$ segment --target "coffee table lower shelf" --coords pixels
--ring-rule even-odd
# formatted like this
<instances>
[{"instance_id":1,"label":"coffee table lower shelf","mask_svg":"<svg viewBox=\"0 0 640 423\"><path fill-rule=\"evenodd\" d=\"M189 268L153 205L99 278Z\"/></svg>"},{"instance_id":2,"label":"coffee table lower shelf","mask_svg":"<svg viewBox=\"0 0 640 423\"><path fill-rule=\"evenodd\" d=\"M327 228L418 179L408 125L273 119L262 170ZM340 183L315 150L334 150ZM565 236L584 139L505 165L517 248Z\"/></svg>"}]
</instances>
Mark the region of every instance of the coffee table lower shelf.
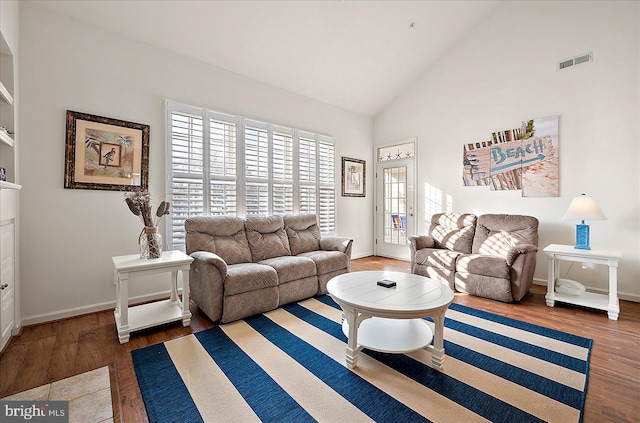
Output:
<instances>
[{"instance_id":1,"label":"coffee table lower shelf","mask_svg":"<svg viewBox=\"0 0 640 423\"><path fill-rule=\"evenodd\" d=\"M424 348L431 343L434 334L426 321L422 319L395 319L376 317L372 317L361 322L358 328L358 346L385 353L405 353L415 351ZM349 337L349 329L348 322L345 318L342 325L342 329L345 336Z\"/></svg>"}]
</instances>

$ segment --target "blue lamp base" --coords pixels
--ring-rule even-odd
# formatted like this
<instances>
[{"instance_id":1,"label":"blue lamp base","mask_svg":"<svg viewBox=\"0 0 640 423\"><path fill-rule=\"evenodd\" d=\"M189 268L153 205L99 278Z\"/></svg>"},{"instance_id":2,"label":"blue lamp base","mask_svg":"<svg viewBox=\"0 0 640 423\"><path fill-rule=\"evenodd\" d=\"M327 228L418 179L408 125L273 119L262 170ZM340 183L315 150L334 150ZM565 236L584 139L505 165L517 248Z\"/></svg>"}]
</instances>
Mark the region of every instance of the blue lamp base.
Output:
<instances>
[{"instance_id":1,"label":"blue lamp base","mask_svg":"<svg viewBox=\"0 0 640 423\"><path fill-rule=\"evenodd\" d=\"M576 240L575 249L590 250L589 241L589 225L584 224L583 220L582 223L576 225Z\"/></svg>"}]
</instances>

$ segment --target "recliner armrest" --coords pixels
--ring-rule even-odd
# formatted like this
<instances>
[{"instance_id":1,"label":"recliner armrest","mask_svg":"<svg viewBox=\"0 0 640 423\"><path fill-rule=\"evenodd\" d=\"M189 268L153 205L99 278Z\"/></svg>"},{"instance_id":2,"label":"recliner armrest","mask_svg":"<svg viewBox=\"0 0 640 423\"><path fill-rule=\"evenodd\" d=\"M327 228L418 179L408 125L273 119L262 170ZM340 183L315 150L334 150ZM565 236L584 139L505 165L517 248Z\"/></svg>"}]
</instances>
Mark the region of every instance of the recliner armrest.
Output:
<instances>
[{"instance_id":1,"label":"recliner armrest","mask_svg":"<svg viewBox=\"0 0 640 423\"><path fill-rule=\"evenodd\" d=\"M511 267L518 257L523 254L534 253L538 251L538 247L534 245L530 244L522 244L511 248L508 252L506 256L506 264Z\"/></svg>"},{"instance_id":2,"label":"recliner armrest","mask_svg":"<svg viewBox=\"0 0 640 423\"><path fill-rule=\"evenodd\" d=\"M226 263L221 257L214 253L206 251L196 251L190 254L194 261L198 261L204 264L214 265L218 270L223 280L226 276L228 272L228 268Z\"/></svg>"},{"instance_id":3,"label":"recliner armrest","mask_svg":"<svg viewBox=\"0 0 640 423\"><path fill-rule=\"evenodd\" d=\"M407 237L409 243L410 253L410 269L413 274L414 265L416 264L415 257L417 251L421 249L428 248L434 248L435 242L431 236L427 235L414 235Z\"/></svg>"},{"instance_id":4,"label":"recliner armrest","mask_svg":"<svg viewBox=\"0 0 640 423\"><path fill-rule=\"evenodd\" d=\"M414 235L407 238L410 244L410 248L412 248L412 251L415 251L426 248L434 248L435 242L431 236L427 235Z\"/></svg>"}]
</instances>

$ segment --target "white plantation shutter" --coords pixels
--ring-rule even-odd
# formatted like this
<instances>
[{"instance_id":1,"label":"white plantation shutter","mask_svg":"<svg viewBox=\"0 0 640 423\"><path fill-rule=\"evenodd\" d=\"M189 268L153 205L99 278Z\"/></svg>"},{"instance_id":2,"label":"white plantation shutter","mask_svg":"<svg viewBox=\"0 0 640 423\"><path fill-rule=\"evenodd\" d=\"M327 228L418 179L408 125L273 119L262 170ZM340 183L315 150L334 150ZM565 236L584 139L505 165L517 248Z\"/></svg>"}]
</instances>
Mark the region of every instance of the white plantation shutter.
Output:
<instances>
[{"instance_id":1,"label":"white plantation shutter","mask_svg":"<svg viewBox=\"0 0 640 423\"><path fill-rule=\"evenodd\" d=\"M299 179L300 183L299 192L299 209L300 213L317 213L317 159L317 145L316 140L305 136L300 136L299 141Z\"/></svg>"},{"instance_id":2,"label":"white plantation shutter","mask_svg":"<svg viewBox=\"0 0 640 423\"><path fill-rule=\"evenodd\" d=\"M320 229L322 233L329 233L335 231L335 156L333 140L320 138L318 143L319 173L319 203L318 218Z\"/></svg>"},{"instance_id":3,"label":"white plantation shutter","mask_svg":"<svg viewBox=\"0 0 640 423\"><path fill-rule=\"evenodd\" d=\"M268 183L261 183L247 182L246 187L246 215L269 215L268 187Z\"/></svg>"},{"instance_id":4,"label":"white plantation shutter","mask_svg":"<svg viewBox=\"0 0 640 423\"><path fill-rule=\"evenodd\" d=\"M167 105L167 147L168 199L171 203L171 215L167 222L167 248L185 250L184 220L190 216L205 215L259 215L301 213L316 213L322 234L335 232L335 147L331 138L210 111L169 101Z\"/></svg>"},{"instance_id":5,"label":"white plantation shutter","mask_svg":"<svg viewBox=\"0 0 640 423\"><path fill-rule=\"evenodd\" d=\"M200 215L204 214L204 190L203 175L204 163L204 130L202 117L180 112L172 111L170 115L170 127L169 134L171 147L170 152L171 174L170 186L171 218L168 223L169 241L171 248L184 249L185 239L184 221L187 217Z\"/></svg>"},{"instance_id":6,"label":"white plantation shutter","mask_svg":"<svg viewBox=\"0 0 640 423\"><path fill-rule=\"evenodd\" d=\"M300 137L299 142L299 180L305 182L316 182L317 174L316 165L317 167L316 158L316 141L312 139Z\"/></svg>"},{"instance_id":7,"label":"white plantation shutter","mask_svg":"<svg viewBox=\"0 0 640 423\"><path fill-rule=\"evenodd\" d=\"M237 161L237 123L226 120L224 116L211 116L209 120L209 172L210 180L209 215L237 215L237 192L236 183Z\"/></svg>"},{"instance_id":8,"label":"white plantation shutter","mask_svg":"<svg viewBox=\"0 0 640 423\"><path fill-rule=\"evenodd\" d=\"M318 221L320 229L322 233L329 233L335 230L335 188L322 188L321 186L319 193L319 198L320 204L318 216Z\"/></svg>"},{"instance_id":9,"label":"white plantation shutter","mask_svg":"<svg viewBox=\"0 0 640 423\"><path fill-rule=\"evenodd\" d=\"M246 215L269 215L269 150L269 134L266 126L251 122L246 124L244 131L244 142L245 186L245 211Z\"/></svg>"},{"instance_id":10,"label":"white plantation shutter","mask_svg":"<svg viewBox=\"0 0 640 423\"><path fill-rule=\"evenodd\" d=\"M316 213L316 204L317 200L316 195L317 191L315 186L310 186L300 186L300 204L299 208L300 213Z\"/></svg>"},{"instance_id":11,"label":"white plantation shutter","mask_svg":"<svg viewBox=\"0 0 640 423\"><path fill-rule=\"evenodd\" d=\"M248 178L255 178L264 179L268 178L269 161L268 160L268 134L266 130L251 127L247 126L245 129L245 136L244 140L245 148L245 176Z\"/></svg>"},{"instance_id":12,"label":"white plantation shutter","mask_svg":"<svg viewBox=\"0 0 640 423\"><path fill-rule=\"evenodd\" d=\"M291 135L275 132L273 134L273 142L272 175L274 180L293 182L293 138Z\"/></svg>"},{"instance_id":13,"label":"white plantation shutter","mask_svg":"<svg viewBox=\"0 0 640 423\"><path fill-rule=\"evenodd\" d=\"M284 131L274 131L272 138L272 159L271 174L273 183L272 186L272 195L271 199L272 213L277 214L290 214L294 213L294 195L293 148L293 135Z\"/></svg>"},{"instance_id":14,"label":"white plantation shutter","mask_svg":"<svg viewBox=\"0 0 640 423\"><path fill-rule=\"evenodd\" d=\"M213 178L219 176L235 178L236 174L236 124L214 119L210 119L210 174Z\"/></svg>"},{"instance_id":15,"label":"white plantation shutter","mask_svg":"<svg viewBox=\"0 0 640 423\"><path fill-rule=\"evenodd\" d=\"M237 205L236 182L227 182L215 181L211 180L210 199L210 215L237 215Z\"/></svg>"},{"instance_id":16,"label":"white plantation shutter","mask_svg":"<svg viewBox=\"0 0 640 423\"><path fill-rule=\"evenodd\" d=\"M293 185L287 185L273 184L272 201L272 210L273 214L290 214L294 213L294 204Z\"/></svg>"}]
</instances>

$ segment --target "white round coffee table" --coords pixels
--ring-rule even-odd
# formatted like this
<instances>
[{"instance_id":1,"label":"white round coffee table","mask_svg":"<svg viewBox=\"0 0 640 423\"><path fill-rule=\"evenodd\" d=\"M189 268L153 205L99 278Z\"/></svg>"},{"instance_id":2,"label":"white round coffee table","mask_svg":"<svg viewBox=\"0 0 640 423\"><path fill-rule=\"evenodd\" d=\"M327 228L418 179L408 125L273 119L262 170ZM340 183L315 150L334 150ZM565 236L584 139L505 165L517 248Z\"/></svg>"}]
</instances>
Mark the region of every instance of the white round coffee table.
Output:
<instances>
[{"instance_id":1,"label":"white round coffee table","mask_svg":"<svg viewBox=\"0 0 640 423\"><path fill-rule=\"evenodd\" d=\"M410 352L423 348L430 350L432 354L432 363L435 368L441 369L444 359L443 337L445 313L454 296L452 290L447 286L437 281L418 275L397 272L379 271L362 271L343 274L333 278L327 284L327 292L343 310L343 331L348 339L346 354L347 367L351 368L356 367L360 349L365 348L383 352L396 353ZM388 288L377 285L377 281L382 279L396 281L396 287ZM435 323L433 332L423 317L432 317ZM430 345L433 337L434 343Z\"/></svg>"}]
</instances>

